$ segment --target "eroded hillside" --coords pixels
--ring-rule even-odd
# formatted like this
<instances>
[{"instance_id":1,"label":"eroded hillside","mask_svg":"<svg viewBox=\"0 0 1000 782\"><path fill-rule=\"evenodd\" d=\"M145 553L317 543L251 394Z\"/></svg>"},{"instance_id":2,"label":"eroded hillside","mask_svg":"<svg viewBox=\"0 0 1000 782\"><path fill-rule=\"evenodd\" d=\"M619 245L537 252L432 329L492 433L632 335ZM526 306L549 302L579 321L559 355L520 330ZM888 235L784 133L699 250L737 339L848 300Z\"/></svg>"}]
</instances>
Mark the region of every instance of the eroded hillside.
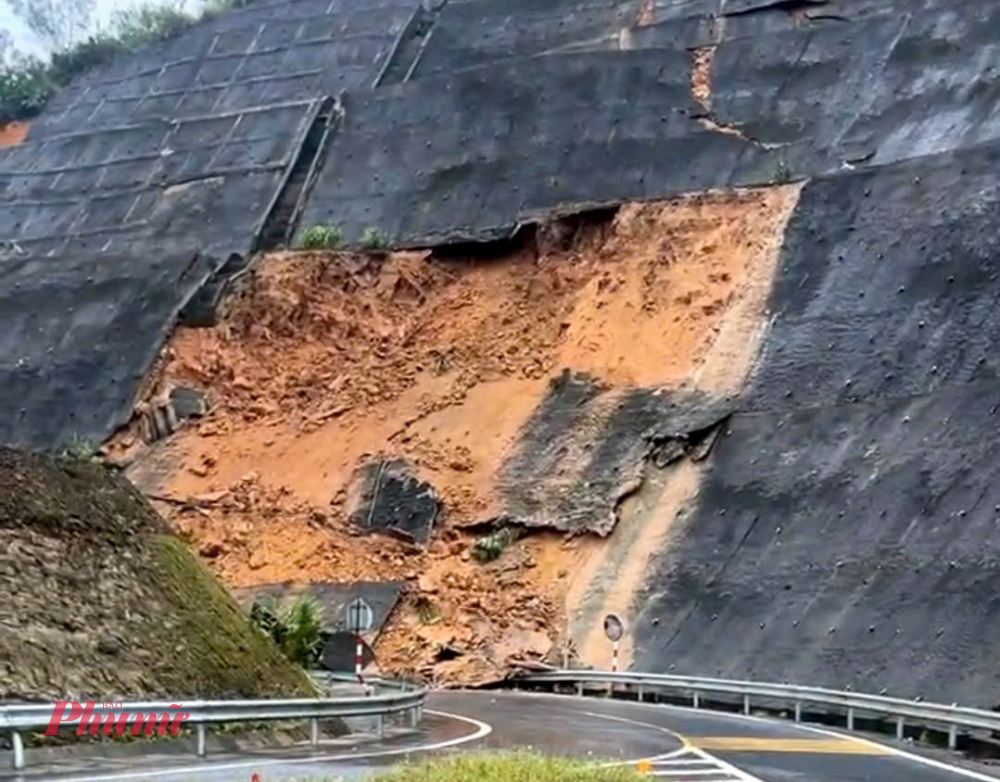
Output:
<instances>
[{"instance_id":1,"label":"eroded hillside","mask_svg":"<svg viewBox=\"0 0 1000 782\"><path fill-rule=\"evenodd\" d=\"M408 594L377 642L382 665L448 680L477 680L501 674L513 660L573 652L596 664L603 659L590 634L600 607L627 608L653 546L687 498L701 447L705 454L752 365L767 323L764 310L786 221L797 198L797 185L625 205L614 213L551 223L517 249L488 258L428 254L275 253L261 259L225 302L223 319L212 329L179 329L167 346L147 397L154 403L180 384L205 390L211 401L207 415L146 452L137 427L108 447L112 458L133 460L130 473L232 587L283 581L409 580ZM358 512L365 466L401 460L416 480L429 483L441 504L426 542L363 534ZM477 535L506 525L527 532L498 559L485 565L471 555ZM656 507L653 513L634 511L643 501Z\"/></svg>"}]
</instances>

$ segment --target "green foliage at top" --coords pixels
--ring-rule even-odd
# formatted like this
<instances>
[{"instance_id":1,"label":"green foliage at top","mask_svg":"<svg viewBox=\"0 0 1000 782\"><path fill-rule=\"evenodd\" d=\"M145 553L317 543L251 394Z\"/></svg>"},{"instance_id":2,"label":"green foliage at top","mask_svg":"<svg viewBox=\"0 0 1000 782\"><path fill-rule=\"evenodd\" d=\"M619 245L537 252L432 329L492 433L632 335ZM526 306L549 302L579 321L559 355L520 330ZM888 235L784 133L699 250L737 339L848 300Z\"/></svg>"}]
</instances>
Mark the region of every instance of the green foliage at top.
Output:
<instances>
[{"instance_id":1,"label":"green foliage at top","mask_svg":"<svg viewBox=\"0 0 1000 782\"><path fill-rule=\"evenodd\" d=\"M144 2L116 12L114 19L115 38L128 50L133 50L151 43L168 39L178 34L199 20L184 12L182 0L170 0L163 4Z\"/></svg>"},{"instance_id":2,"label":"green foliage at top","mask_svg":"<svg viewBox=\"0 0 1000 782\"><path fill-rule=\"evenodd\" d=\"M67 14L78 4L78 0L29 0L22 15L33 30L52 31L40 33L52 46L51 60L47 62L37 57L17 54L0 59L0 124L31 117L38 114L57 89L66 85L77 76L105 63L120 55L133 52L149 44L169 39L204 19L234 8L242 8L253 4L257 0L211 0L198 18L183 11L183 0L147 1L116 11L110 30L90 34L85 38L79 38L80 30L87 30L89 16L83 21Z\"/></svg>"},{"instance_id":3,"label":"green foliage at top","mask_svg":"<svg viewBox=\"0 0 1000 782\"><path fill-rule=\"evenodd\" d=\"M410 764L400 764L373 777L371 782L467 782L472 779L478 782L637 782L648 778L629 766L605 767L575 759L550 757L524 752L497 752L493 753L464 753L445 758Z\"/></svg>"},{"instance_id":4,"label":"green foliage at top","mask_svg":"<svg viewBox=\"0 0 1000 782\"><path fill-rule=\"evenodd\" d=\"M370 251L380 251L389 248L389 239L386 233L374 227L367 227L362 233L360 241L361 247Z\"/></svg>"},{"instance_id":5,"label":"green foliage at top","mask_svg":"<svg viewBox=\"0 0 1000 782\"><path fill-rule=\"evenodd\" d=\"M322 651L323 632L322 627L323 613L322 608L314 598L309 595L302 595L289 605L282 608L277 606L274 600L266 597L255 601L250 612L251 623L276 643L290 660L306 668L316 666Z\"/></svg>"},{"instance_id":6,"label":"green foliage at top","mask_svg":"<svg viewBox=\"0 0 1000 782\"><path fill-rule=\"evenodd\" d=\"M337 249L343 244L343 233L340 228L328 225L314 225L309 228L303 236L302 245L303 249Z\"/></svg>"}]
</instances>

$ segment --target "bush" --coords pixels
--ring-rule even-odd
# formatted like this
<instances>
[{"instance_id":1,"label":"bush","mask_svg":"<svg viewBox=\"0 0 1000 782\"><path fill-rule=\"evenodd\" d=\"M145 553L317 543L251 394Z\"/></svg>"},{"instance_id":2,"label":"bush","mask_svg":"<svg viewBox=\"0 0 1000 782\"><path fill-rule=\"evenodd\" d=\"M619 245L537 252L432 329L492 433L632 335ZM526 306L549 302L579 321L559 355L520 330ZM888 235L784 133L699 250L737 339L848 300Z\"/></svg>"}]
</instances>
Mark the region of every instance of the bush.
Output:
<instances>
[{"instance_id":1,"label":"bush","mask_svg":"<svg viewBox=\"0 0 1000 782\"><path fill-rule=\"evenodd\" d=\"M489 562L498 558L508 545L516 541L518 535L516 529L506 527L477 539L473 549L473 554L481 563Z\"/></svg>"},{"instance_id":2,"label":"bush","mask_svg":"<svg viewBox=\"0 0 1000 782\"><path fill-rule=\"evenodd\" d=\"M74 436L65 444L61 450L61 454L64 458L81 461L90 461L97 453L98 447L91 439Z\"/></svg>"},{"instance_id":3,"label":"bush","mask_svg":"<svg viewBox=\"0 0 1000 782\"><path fill-rule=\"evenodd\" d=\"M302 595L283 610L279 609L273 600L266 597L255 601L251 608L250 617L251 623L274 641L290 660L304 667L313 667L318 661L322 651L323 634L322 625L322 608L311 595Z\"/></svg>"},{"instance_id":4,"label":"bush","mask_svg":"<svg viewBox=\"0 0 1000 782\"><path fill-rule=\"evenodd\" d=\"M116 56L128 51L128 47L120 40L107 34L100 34L91 36L72 47L53 54L48 70L48 77L56 85L65 85L76 76L111 60Z\"/></svg>"},{"instance_id":5,"label":"bush","mask_svg":"<svg viewBox=\"0 0 1000 782\"><path fill-rule=\"evenodd\" d=\"M316 225L309 228L306 232L303 238L302 245L303 249L335 249L341 246L343 239L343 235L342 230L334 226L326 225Z\"/></svg>"},{"instance_id":6,"label":"bush","mask_svg":"<svg viewBox=\"0 0 1000 782\"><path fill-rule=\"evenodd\" d=\"M24 57L11 64L0 66L0 124L5 124L13 120L29 118L38 113L54 92L56 87L48 72L48 66L36 57Z\"/></svg>"},{"instance_id":7,"label":"bush","mask_svg":"<svg viewBox=\"0 0 1000 782\"><path fill-rule=\"evenodd\" d=\"M526 752L461 753L447 758L412 764L401 764L373 777L371 782L467 782L472 779L478 782L638 782L649 777L641 776L636 769L626 766L605 767L575 759L548 757Z\"/></svg>"},{"instance_id":8,"label":"bush","mask_svg":"<svg viewBox=\"0 0 1000 782\"><path fill-rule=\"evenodd\" d=\"M361 247L370 251L378 251L387 249L389 246L389 238L384 232L374 227L369 227L363 230L360 241Z\"/></svg>"},{"instance_id":9,"label":"bush","mask_svg":"<svg viewBox=\"0 0 1000 782\"><path fill-rule=\"evenodd\" d=\"M193 25L198 20L182 11L182 4L175 0L165 5L157 5L151 2L147 2L117 11L114 18L114 27L117 39L129 51L151 43L168 39L176 35Z\"/></svg>"},{"instance_id":10,"label":"bush","mask_svg":"<svg viewBox=\"0 0 1000 782\"><path fill-rule=\"evenodd\" d=\"M183 0L170 0L163 5L148 1L117 11L113 19L112 33L100 33L53 53L50 64L36 57L16 56L10 63L0 63L0 124L32 117L39 113L56 89L67 84L75 77L109 61L118 55L131 52L143 46L173 37L194 25L200 19L183 12ZM200 18L208 18L234 8L246 8L258 0L211 0Z\"/></svg>"}]
</instances>

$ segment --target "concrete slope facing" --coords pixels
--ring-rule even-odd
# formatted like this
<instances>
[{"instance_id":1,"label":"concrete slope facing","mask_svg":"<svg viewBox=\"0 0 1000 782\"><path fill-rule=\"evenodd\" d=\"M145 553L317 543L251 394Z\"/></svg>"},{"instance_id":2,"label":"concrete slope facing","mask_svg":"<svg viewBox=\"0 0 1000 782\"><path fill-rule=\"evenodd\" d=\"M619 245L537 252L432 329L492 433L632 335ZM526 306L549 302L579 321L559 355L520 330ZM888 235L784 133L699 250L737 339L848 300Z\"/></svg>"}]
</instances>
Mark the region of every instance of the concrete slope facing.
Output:
<instances>
[{"instance_id":1,"label":"concrete slope facing","mask_svg":"<svg viewBox=\"0 0 1000 782\"><path fill-rule=\"evenodd\" d=\"M996 611L996 527L1000 520L995 424L1000 405L997 345L997 241L990 227L1000 210L1000 196L990 174L1000 151L994 146L816 180L806 186L789 226L771 306L775 317L755 380L715 451L713 467L672 548L659 554L644 593L637 626L638 668L791 681L992 707L999 696L991 618Z\"/></svg>"}]
</instances>

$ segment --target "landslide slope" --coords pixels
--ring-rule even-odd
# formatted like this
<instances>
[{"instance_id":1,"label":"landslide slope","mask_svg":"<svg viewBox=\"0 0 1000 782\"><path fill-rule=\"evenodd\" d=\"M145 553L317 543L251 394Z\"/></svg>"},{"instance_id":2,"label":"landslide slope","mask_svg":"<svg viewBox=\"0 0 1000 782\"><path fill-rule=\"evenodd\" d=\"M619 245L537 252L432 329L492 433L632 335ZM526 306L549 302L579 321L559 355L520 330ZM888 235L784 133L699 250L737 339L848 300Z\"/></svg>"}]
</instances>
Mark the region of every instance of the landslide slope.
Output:
<instances>
[{"instance_id":1,"label":"landslide slope","mask_svg":"<svg viewBox=\"0 0 1000 782\"><path fill-rule=\"evenodd\" d=\"M2 448L0 456L0 699L20 700L212 697L289 696L313 692L310 682L270 641L251 629L248 620L216 580L169 531L147 501L124 478L93 461L68 457L56 459Z\"/></svg>"}]
</instances>

